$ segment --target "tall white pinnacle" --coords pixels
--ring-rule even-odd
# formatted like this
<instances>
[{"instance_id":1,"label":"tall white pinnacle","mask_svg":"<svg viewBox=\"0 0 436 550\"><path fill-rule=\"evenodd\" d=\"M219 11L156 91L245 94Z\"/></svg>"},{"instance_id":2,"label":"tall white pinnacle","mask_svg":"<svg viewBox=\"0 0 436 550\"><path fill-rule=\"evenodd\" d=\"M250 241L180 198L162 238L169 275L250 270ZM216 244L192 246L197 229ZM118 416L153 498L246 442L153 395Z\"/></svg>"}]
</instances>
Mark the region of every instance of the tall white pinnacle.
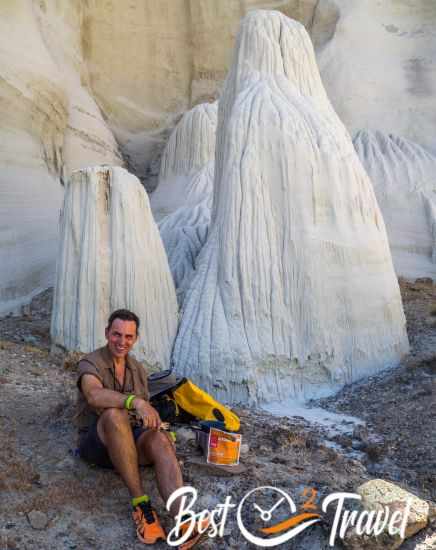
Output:
<instances>
[{"instance_id":1,"label":"tall white pinnacle","mask_svg":"<svg viewBox=\"0 0 436 550\"><path fill-rule=\"evenodd\" d=\"M334 112L323 89L309 37L301 25L277 12L256 11L250 13L241 24L232 66L224 88L219 107L213 213L208 239L197 260L197 272L185 298L180 326L173 354L177 371L190 377L220 398L232 402L259 402L291 397L312 397L331 393L347 383L397 363L408 348L404 317L398 285L393 268L384 225L370 181L356 155L350 137Z\"/></svg>"},{"instance_id":2,"label":"tall white pinnacle","mask_svg":"<svg viewBox=\"0 0 436 550\"><path fill-rule=\"evenodd\" d=\"M136 177L119 167L100 166L77 171L73 173L66 187L60 232L60 243L51 330L53 343L67 349L88 352L105 343L104 328L111 312L120 308L132 309L139 317L141 322L139 339L133 351L138 358L165 367L169 366L172 347L177 329L177 304L174 286L165 253L156 224L153 219L146 192Z\"/></svg>"}]
</instances>

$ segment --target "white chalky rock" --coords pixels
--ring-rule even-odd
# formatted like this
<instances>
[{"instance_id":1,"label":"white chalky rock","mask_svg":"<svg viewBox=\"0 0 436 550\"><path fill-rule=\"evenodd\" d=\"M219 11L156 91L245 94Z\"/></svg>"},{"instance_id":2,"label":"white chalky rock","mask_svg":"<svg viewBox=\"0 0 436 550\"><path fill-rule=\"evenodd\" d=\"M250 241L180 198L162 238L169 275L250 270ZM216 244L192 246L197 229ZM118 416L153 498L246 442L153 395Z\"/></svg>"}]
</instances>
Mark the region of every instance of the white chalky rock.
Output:
<instances>
[{"instance_id":1,"label":"white chalky rock","mask_svg":"<svg viewBox=\"0 0 436 550\"><path fill-rule=\"evenodd\" d=\"M88 86L89 78L82 50L84 41L81 32L81 24L85 19L85 5L80 2L29 2L25 0L5 0L0 3L0 221L0 315L19 311L31 301L33 296L53 285L58 241L59 214L62 204L64 189L61 182L71 170L91 164L122 162L115 141L102 116Z\"/></svg>"},{"instance_id":2,"label":"white chalky rock","mask_svg":"<svg viewBox=\"0 0 436 550\"><path fill-rule=\"evenodd\" d=\"M347 383L396 364L408 348L404 317L398 285L394 272L384 225L371 184L358 159L348 134L331 107L322 86L309 37L301 25L276 12L254 11L242 21L232 67L220 99L212 218L208 239L199 256L196 274L185 298L181 323L173 354L177 372L187 375L219 398L232 402L270 401L290 397L311 397L331 393Z\"/></svg>"},{"instance_id":3,"label":"white chalky rock","mask_svg":"<svg viewBox=\"0 0 436 550\"><path fill-rule=\"evenodd\" d=\"M217 117L217 102L213 103L203 103L186 112L172 133L162 156L158 186L151 196L151 205L154 215L157 220L173 212L182 206L196 204L204 198L205 190L201 180L191 181L192 177L207 164L214 160ZM209 183L206 190L209 191Z\"/></svg>"},{"instance_id":4,"label":"white chalky rock","mask_svg":"<svg viewBox=\"0 0 436 550\"><path fill-rule=\"evenodd\" d=\"M160 180L183 174L188 175L196 171L214 158L215 148L215 134L217 118L217 102L212 103L203 103L186 112L172 133L166 147L161 160Z\"/></svg>"},{"instance_id":5,"label":"white chalky rock","mask_svg":"<svg viewBox=\"0 0 436 550\"><path fill-rule=\"evenodd\" d=\"M210 161L190 179L187 189L187 205L179 207L176 211L163 218L158 225L168 258L170 268L176 287L179 304L182 304L186 290L192 280L196 259L207 238L210 221L210 214L213 188L214 162Z\"/></svg>"},{"instance_id":6,"label":"white chalky rock","mask_svg":"<svg viewBox=\"0 0 436 550\"><path fill-rule=\"evenodd\" d=\"M133 350L137 358L153 364L159 362L164 368L169 365L171 351L177 328L177 304L174 286L165 253L156 224L153 219L147 194L137 178L122 168L99 166L74 172L66 188L61 224L60 244L52 319L51 333L53 343L67 349L88 352L105 344L104 331L108 317L113 310L120 308L132 309L141 319L140 337Z\"/></svg>"},{"instance_id":7,"label":"white chalky rock","mask_svg":"<svg viewBox=\"0 0 436 550\"><path fill-rule=\"evenodd\" d=\"M151 204L155 218L159 220L159 227L177 290L179 305L183 303L185 291L192 278L196 258L207 237L213 188L215 144L217 117L217 103L206 103L198 105L184 115L170 137L162 158L159 185L151 197Z\"/></svg>"},{"instance_id":8,"label":"white chalky rock","mask_svg":"<svg viewBox=\"0 0 436 550\"><path fill-rule=\"evenodd\" d=\"M436 278L436 157L414 142L395 136L374 132L360 131L354 140L356 150L373 183L378 202L385 222L390 246L397 275L408 277L429 277Z\"/></svg>"}]
</instances>

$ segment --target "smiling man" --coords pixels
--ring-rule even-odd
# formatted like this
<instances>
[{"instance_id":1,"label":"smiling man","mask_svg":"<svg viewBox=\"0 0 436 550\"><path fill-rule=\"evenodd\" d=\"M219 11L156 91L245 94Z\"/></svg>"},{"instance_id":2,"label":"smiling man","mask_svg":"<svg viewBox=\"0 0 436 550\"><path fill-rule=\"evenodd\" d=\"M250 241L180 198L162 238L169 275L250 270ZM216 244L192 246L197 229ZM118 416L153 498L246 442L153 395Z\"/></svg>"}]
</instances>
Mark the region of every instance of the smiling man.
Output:
<instances>
[{"instance_id":1,"label":"smiling man","mask_svg":"<svg viewBox=\"0 0 436 550\"><path fill-rule=\"evenodd\" d=\"M127 487L132 500L133 516L139 540L146 544L153 544L160 539L166 538L149 498L145 493L139 470L140 465L154 465L159 492L165 502L172 493L183 485L182 476L172 443L164 432L160 431L161 420L158 413L149 402L147 374L143 366L129 354L137 339L140 322L134 313L124 309L113 312L109 318L105 333L107 345L83 357L78 366L79 375L78 382L80 407L78 416L80 437L79 446L80 456L88 462L103 467L116 469ZM196 532L184 547L190 548L199 540ZM177 515L180 503L176 501L169 510L173 517Z\"/></svg>"}]
</instances>

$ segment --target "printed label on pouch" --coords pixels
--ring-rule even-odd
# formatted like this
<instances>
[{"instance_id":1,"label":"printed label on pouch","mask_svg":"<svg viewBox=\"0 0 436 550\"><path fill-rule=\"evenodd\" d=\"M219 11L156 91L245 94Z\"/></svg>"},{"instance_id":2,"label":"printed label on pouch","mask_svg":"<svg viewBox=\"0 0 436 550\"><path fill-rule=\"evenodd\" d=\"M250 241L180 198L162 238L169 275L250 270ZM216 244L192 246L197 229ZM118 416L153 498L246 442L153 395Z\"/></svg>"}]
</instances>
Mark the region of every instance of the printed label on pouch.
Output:
<instances>
[{"instance_id":1,"label":"printed label on pouch","mask_svg":"<svg viewBox=\"0 0 436 550\"><path fill-rule=\"evenodd\" d=\"M219 465L238 465L239 461L241 442L241 435L227 432L211 427L209 435L207 458L208 463Z\"/></svg>"}]
</instances>

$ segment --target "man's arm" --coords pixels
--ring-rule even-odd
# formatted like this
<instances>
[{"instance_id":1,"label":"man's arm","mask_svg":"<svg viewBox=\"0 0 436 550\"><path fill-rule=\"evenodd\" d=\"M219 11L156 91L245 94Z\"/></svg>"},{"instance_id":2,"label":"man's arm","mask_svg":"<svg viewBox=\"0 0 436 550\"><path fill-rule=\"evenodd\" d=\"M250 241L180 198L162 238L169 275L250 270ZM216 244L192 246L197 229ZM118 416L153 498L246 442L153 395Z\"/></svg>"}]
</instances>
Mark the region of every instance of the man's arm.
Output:
<instances>
[{"instance_id":1,"label":"man's arm","mask_svg":"<svg viewBox=\"0 0 436 550\"><path fill-rule=\"evenodd\" d=\"M81 378L80 385L81 389L88 404L95 409L116 408L123 409L126 397L127 396L122 393L104 388L100 380L91 374L84 374ZM159 429L161 422L159 415L155 409L148 402L143 399L136 397L133 401L132 405L136 412L142 418L145 427L152 429Z\"/></svg>"}]
</instances>

